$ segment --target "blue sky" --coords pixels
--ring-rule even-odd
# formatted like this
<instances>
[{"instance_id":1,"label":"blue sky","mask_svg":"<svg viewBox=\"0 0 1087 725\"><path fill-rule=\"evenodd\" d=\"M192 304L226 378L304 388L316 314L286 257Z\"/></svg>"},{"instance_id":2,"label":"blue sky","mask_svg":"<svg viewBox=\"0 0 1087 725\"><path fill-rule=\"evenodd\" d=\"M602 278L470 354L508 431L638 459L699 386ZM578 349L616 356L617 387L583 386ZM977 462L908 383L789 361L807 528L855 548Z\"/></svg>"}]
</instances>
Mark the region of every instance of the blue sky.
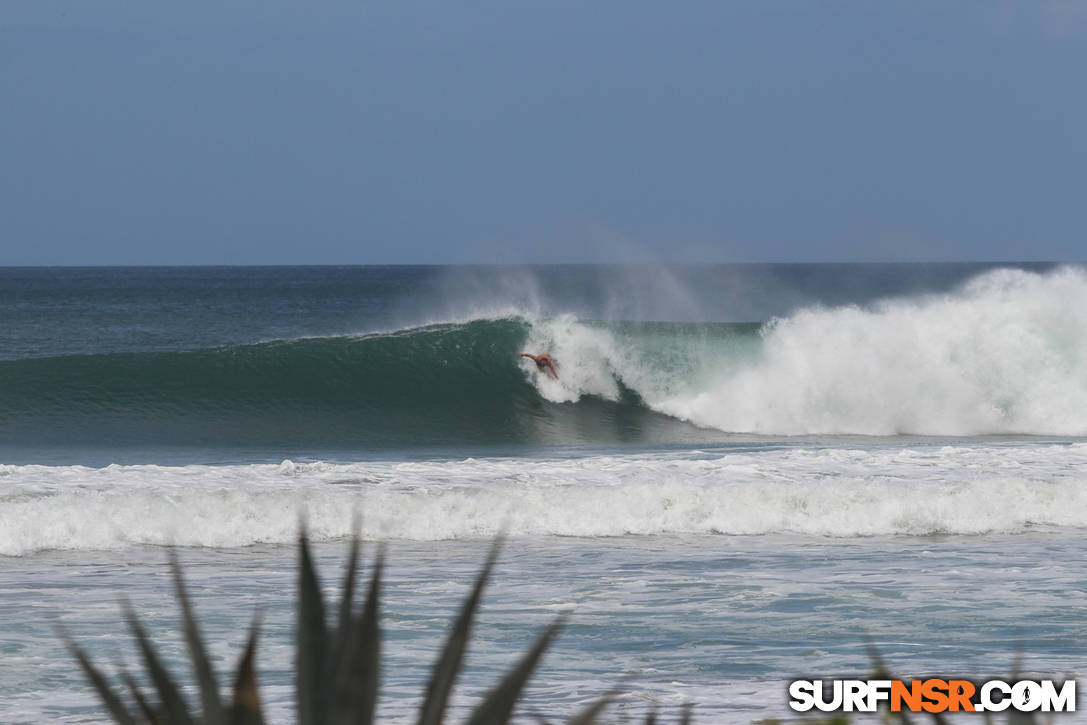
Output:
<instances>
[{"instance_id":1,"label":"blue sky","mask_svg":"<svg viewBox=\"0 0 1087 725\"><path fill-rule=\"evenodd\" d=\"M292 2L241 0L163 4L37 0L4 3L0 19L0 264L336 264L461 262L1083 260L1087 255L1087 1L1022 2L563 2Z\"/></svg>"}]
</instances>

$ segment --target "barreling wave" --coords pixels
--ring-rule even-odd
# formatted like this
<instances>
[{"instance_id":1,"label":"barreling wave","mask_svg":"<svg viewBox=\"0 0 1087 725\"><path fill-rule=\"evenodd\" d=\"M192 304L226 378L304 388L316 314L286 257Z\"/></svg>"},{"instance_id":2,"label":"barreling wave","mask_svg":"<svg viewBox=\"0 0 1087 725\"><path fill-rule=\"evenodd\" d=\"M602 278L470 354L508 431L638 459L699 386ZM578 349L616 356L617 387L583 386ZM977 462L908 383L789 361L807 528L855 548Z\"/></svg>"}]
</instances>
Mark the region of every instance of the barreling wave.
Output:
<instances>
[{"instance_id":1,"label":"barreling wave","mask_svg":"<svg viewBox=\"0 0 1087 725\"><path fill-rule=\"evenodd\" d=\"M217 444L270 446L363 447L519 442L570 443L633 439L662 426L694 428L646 408L635 393L613 381L614 396L588 396L575 407L557 405L541 397L519 354L532 325L524 319L509 318L433 325L385 333L348 337L298 339L183 352L123 353L0 361L0 406L6 413L0 424L0 440L31 442Z\"/></svg>"},{"instance_id":2,"label":"barreling wave","mask_svg":"<svg viewBox=\"0 0 1087 725\"><path fill-rule=\"evenodd\" d=\"M591 322L570 317L481 319L351 337L299 339L184 352L125 353L0 361L0 442L217 444L352 449L475 443L579 444L712 441L726 433L972 436L990 434L1087 435L1087 273L1070 268L1043 275L1007 269L984 274L951 294L888 301L869 308L808 309L764 325ZM523 349L550 352L560 365L560 381L550 380L517 354Z\"/></svg>"},{"instance_id":3,"label":"barreling wave","mask_svg":"<svg viewBox=\"0 0 1087 725\"><path fill-rule=\"evenodd\" d=\"M540 391L551 400L573 400L586 393L614 398L617 380L636 393L649 408L718 431L775 435L903 435L971 436L1009 434L1087 436L1087 272L1071 267L1044 274L999 269L974 278L952 293L912 298L890 299L870 307L809 308L766 324L748 339L734 326L724 326L705 339L689 334L649 344L567 322L534 327L529 342L554 351L563 360L574 360L576 373L560 385L542 380Z\"/></svg>"}]
</instances>

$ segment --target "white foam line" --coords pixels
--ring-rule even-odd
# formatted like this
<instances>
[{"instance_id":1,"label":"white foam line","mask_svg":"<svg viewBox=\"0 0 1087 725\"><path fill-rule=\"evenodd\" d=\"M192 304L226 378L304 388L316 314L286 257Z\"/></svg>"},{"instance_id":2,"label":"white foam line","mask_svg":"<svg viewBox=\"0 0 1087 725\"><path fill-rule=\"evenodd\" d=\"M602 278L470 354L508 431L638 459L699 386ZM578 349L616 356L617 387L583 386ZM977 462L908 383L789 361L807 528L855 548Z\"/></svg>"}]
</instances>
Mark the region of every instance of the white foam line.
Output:
<instances>
[{"instance_id":1,"label":"white foam line","mask_svg":"<svg viewBox=\"0 0 1087 725\"><path fill-rule=\"evenodd\" d=\"M348 536L355 511L362 513L366 537L425 540L488 537L504 530L514 535L607 536L668 533L753 535L780 532L830 536L1014 533L1040 526L1087 527L1087 444L761 451L699 458L690 456L610 456L580 459L499 459L428 462L327 463L229 466L0 467L0 555L18 556L46 549L111 549L150 544L224 547L293 540L302 511L317 539Z\"/></svg>"}]
</instances>

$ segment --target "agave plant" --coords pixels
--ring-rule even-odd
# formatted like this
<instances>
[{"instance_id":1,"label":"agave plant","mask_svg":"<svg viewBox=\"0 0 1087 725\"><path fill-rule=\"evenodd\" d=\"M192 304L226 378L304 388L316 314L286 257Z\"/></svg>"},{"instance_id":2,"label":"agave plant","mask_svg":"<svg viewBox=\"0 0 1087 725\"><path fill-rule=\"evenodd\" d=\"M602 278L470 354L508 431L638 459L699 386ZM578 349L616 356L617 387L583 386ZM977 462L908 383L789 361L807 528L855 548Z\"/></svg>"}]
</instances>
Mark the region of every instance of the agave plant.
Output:
<instances>
[{"instance_id":1,"label":"agave plant","mask_svg":"<svg viewBox=\"0 0 1087 725\"><path fill-rule=\"evenodd\" d=\"M352 539L335 626L329 627L326 606L304 529L299 538L299 567L296 642L296 684L298 725L368 725L374 722L379 692L381 641L379 614L384 551L377 552L365 600L359 610L354 602L359 554L359 537ZM261 725L265 722L253 659L260 625L255 619L234 676L230 702L224 699L220 681L208 657L175 551L170 557L177 598L181 608L183 631L199 693L200 711L194 711L183 696L177 681L166 669L130 605L124 605L126 620L137 642L147 676L157 699L150 699L127 672L121 672L121 680L130 697L127 703L81 648L62 632L69 648L113 719L123 725ZM449 700L464 658L481 595L495 563L501 542L496 540L435 661L417 718L418 725L441 725ZM531 647L482 699L465 721L466 725L499 725L510 722L523 690L546 649L564 624L561 615L539 633ZM601 697L568 721L569 725L591 725L613 699L611 694ZM690 708L683 711L681 723L689 723ZM648 714L646 723L656 723L655 713Z\"/></svg>"}]
</instances>

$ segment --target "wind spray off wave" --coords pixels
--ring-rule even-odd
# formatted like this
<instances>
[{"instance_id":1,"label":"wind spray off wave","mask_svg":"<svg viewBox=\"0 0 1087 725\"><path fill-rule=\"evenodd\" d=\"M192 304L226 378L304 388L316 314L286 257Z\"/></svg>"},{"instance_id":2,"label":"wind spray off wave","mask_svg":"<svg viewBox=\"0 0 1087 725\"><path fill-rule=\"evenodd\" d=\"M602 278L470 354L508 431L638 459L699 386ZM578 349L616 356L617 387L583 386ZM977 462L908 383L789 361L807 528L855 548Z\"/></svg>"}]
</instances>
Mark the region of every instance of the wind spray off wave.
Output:
<instances>
[{"instance_id":1,"label":"wind spray off wave","mask_svg":"<svg viewBox=\"0 0 1087 725\"><path fill-rule=\"evenodd\" d=\"M988 434L1087 435L1087 273L1070 268L1046 274L1007 270L989 272L948 294L885 301L870 307L810 308L764 324L591 321L567 315L547 318L524 315L470 320L353 336L286 340L199 350L76 355L0 361L0 439L11 443L223 445L258 446L275 452L477 444L557 445L707 443L733 434L983 435ZM559 364L559 380L550 380L517 354L524 351L550 353Z\"/></svg>"},{"instance_id":2,"label":"wind spray off wave","mask_svg":"<svg viewBox=\"0 0 1087 725\"><path fill-rule=\"evenodd\" d=\"M692 337L663 349L567 320L534 326L530 341L551 348L564 364L564 386L537 381L541 394L552 400L573 400L586 394L614 399L620 382L656 411L722 431L768 434L969 435L996 434L1087 435L1087 275L1080 269L1068 268L1045 275L1002 269L982 275L951 294L885 301L869 308L852 307L807 309L763 325L757 343L723 345L720 340Z\"/></svg>"}]
</instances>

